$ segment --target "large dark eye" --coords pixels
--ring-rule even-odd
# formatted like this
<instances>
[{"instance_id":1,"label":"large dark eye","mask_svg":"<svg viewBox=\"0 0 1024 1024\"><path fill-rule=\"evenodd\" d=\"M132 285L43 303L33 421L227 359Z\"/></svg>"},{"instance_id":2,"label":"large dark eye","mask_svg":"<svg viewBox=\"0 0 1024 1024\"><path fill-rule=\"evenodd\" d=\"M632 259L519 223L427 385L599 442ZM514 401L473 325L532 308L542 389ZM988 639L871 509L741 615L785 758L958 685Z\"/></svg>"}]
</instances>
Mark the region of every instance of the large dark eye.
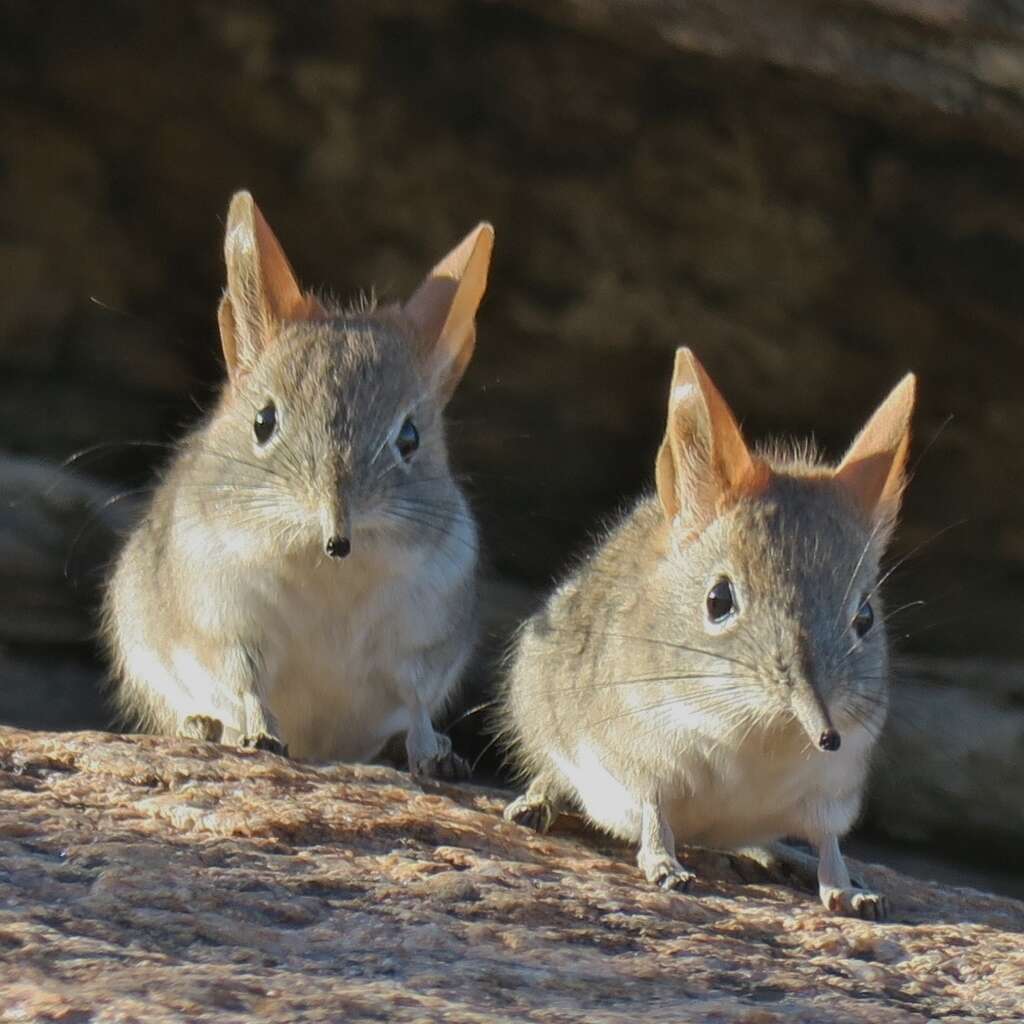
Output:
<instances>
[{"instance_id":1,"label":"large dark eye","mask_svg":"<svg viewBox=\"0 0 1024 1024\"><path fill-rule=\"evenodd\" d=\"M709 591L706 598L706 607L709 620L713 623L720 623L733 613L735 609L735 598L731 582L726 578L722 578L715 583Z\"/></svg>"},{"instance_id":2,"label":"large dark eye","mask_svg":"<svg viewBox=\"0 0 1024 1024\"><path fill-rule=\"evenodd\" d=\"M268 402L255 416L253 429L255 438L259 445L265 445L273 435L277 426L277 419L276 408L273 402Z\"/></svg>"},{"instance_id":3,"label":"large dark eye","mask_svg":"<svg viewBox=\"0 0 1024 1024\"><path fill-rule=\"evenodd\" d=\"M401 427L395 439L395 444L399 454L404 461L408 462L419 447L420 439L418 430L410 418L406 418Z\"/></svg>"},{"instance_id":4,"label":"large dark eye","mask_svg":"<svg viewBox=\"0 0 1024 1024\"><path fill-rule=\"evenodd\" d=\"M853 628L858 638L863 638L872 627L874 622L874 616L872 607L869 601L865 600L860 607L853 620Z\"/></svg>"}]
</instances>

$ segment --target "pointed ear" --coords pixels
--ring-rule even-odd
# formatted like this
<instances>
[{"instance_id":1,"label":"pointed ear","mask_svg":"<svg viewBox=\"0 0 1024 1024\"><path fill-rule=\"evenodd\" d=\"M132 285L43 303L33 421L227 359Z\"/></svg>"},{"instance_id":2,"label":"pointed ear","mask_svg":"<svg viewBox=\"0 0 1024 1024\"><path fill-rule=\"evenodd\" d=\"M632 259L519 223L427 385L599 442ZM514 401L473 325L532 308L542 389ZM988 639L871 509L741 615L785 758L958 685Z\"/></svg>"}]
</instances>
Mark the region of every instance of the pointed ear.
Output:
<instances>
[{"instance_id":1,"label":"pointed ear","mask_svg":"<svg viewBox=\"0 0 1024 1024\"><path fill-rule=\"evenodd\" d=\"M915 401L916 377L909 373L893 390L871 417L858 435L835 472L835 479L886 537L897 517L905 483L905 471L910 438L910 423Z\"/></svg>"},{"instance_id":2,"label":"pointed ear","mask_svg":"<svg viewBox=\"0 0 1024 1024\"><path fill-rule=\"evenodd\" d=\"M446 403L454 391L470 361L475 345L475 317L486 288L494 235L492 225L482 222L438 263L404 306L404 312L412 324L423 349L431 377L437 381L442 401Z\"/></svg>"},{"instance_id":3,"label":"pointed ear","mask_svg":"<svg viewBox=\"0 0 1024 1024\"><path fill-rule=\"evenodd\" d=\"M684 523L697 531L715 518L729 498L755 483L759 470L746 445L734 416L723 398L692 351L681 347L676 353L665 436L658 454L656 466L657 493L669 520L679 516Z\"/></svg>"},{"instance_id":4,"label":"pointed ear","mask_svg":"<svg viewBox=\"0 0 1024 1024\"><path fill-rule=\"evenodd\" d=\"M229 207L224 248L227 276L227 287L217 313L223 351L231 379L253 366L261 352L272 339L278 324L291 320L314 319L327 316L320 303L311 295L302 292L280 244L249 193L242 190L234 195Z\"/></svg>"}]
</instances>

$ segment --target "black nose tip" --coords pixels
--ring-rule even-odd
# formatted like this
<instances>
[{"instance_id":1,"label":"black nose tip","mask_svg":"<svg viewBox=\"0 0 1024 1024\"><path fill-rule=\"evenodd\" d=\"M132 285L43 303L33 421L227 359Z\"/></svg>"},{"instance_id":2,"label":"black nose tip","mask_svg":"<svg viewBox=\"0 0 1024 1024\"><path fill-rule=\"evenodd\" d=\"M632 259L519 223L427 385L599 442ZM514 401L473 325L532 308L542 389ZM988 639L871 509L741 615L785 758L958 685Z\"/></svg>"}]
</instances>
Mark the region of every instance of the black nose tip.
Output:
<instances>
[{"instance_id":1,"label":"black nose tip","mask_svg":"<svg viewBox=\"0 0 1024 1024\"><path fill-rule=\"evenodd\" d=\"M822 732L818 742L820 748L824 751L835 752L841 747L841 736L836 730L831 728Z\"/></svg>"},{"instance_id":2,"label":"black nose tip","mask_svg":"<svg viewBox=\"0 0 1024 1024\"><path fill-rule=\"evenodd\" d=\"M334 536L327 540L325 547L327 555L333 558L344 558L349 555L351 548L351 543L348 537Z\"/></svg>"}]
</instances>

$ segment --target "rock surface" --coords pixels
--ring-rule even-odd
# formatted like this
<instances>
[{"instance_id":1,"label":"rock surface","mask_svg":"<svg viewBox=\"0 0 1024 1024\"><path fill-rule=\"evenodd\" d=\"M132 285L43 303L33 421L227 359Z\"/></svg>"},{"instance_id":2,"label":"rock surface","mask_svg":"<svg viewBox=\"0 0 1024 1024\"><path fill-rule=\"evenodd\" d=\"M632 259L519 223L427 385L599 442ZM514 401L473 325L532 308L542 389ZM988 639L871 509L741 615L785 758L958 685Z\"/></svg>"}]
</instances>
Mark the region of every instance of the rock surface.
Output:
<instances>
[{"instance_id":1,"label":"rock surface","mask_svg":"<svg viewBox=\"0 0 1024 1024\"><path fill-rule=\"evenodd\" d=\"M920 659L896 665L890 713L873 773L868 810L871 827L893 839L923 843L982 860L988 855L1021 872L1020 846L1024 840L1024 667L1024 663L977 659Z\"/></svg>"},{"instance_id":2,"label":"rock surface","mask_svg":"<svg viewBox=\"0 0 1024 1024\"><path fill-rule=\"evenodd\" d=\"M44 460L15 456L0 450L0 721L35 728L86 728L110 725L100 692L105 673L96 649L96 607L105 570L131 520L136 495Z\"/></svg>"},{"instance_id":3,"label":"rock surface","mask_svg":"<svg viewBox=\"0 0 1024 1024\"><path fill-rule=\"evenodd\" d=\"M978 133L988 136L995 146L1019 149L1024 142L1024 9L998 0L774 0L771 5L751 5L743 0L561 0L545 5L549 13L558 12L567 21L592 25L609 34L629 27L658 35L679 51L767 65L811 75L849 90L852 98L879 109L897 103L908 113L911 102L940 114L971 118Z\"/></svg>"},{"instance_id":4,"label":"rock surface","mask_svg":"<svg viewBox=\"0 0 1024 1024\"><path fill-rule=\"evenodd\" d=\"M131 521L131 509L126 506L135 493L119 494L116 489L43 460L14 456L0 450L0 643L44 645L51 648L74 647L92 639L96 628L94 609L107 564L118 546L120 534Z\"/></svg>"},{"instance_id":5,"label":"rock surface","mask_svg":"<svg viewBox=\"0 0 1024 1024\"><path fill-rule=\"evenodd\" d=\"M665 894L644 885L625 851L572 828L541 838L501 821L499 794L469 786L416 786L404 775L381 767L313 766L191 742L85 733L58 735L4 729L0 745L0 1020L46 1022L199 1021L492 1022L742 1021L751 1024L823 1022L1015 1021L1024 1006L1024 904L971 891L914 882L880 866L868 867L865 875L894 898L895 921L885 926L829 917L811 896L770 880L741 884L727 857L695 853L700 883L694 895Z\"/></svg>"}]
</instances>

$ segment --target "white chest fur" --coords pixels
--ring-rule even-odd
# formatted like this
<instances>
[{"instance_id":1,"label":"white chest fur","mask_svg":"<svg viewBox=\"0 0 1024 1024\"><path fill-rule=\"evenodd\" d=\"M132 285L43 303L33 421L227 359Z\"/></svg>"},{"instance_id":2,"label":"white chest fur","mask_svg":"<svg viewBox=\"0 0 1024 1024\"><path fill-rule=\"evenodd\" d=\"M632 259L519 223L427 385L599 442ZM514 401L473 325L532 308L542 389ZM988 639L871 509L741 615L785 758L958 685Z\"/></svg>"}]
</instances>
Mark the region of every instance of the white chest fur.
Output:
<instances>
[{"instance_id":1,"label":"white chest fur","mask_svg":"<svg viewBox=\"0 0 1024 1024\"><path fill-rule=\"evenodd\" d=\"M652 750L650 772L644 784L628 783L607 768L615 760L593 740L582 740L570 756L557 757L556 764L576 790L585 811L595 822L615 834L634 841L639 840L641 789L656 792L665 817L679 841L728 849L791 835L809 837L825 832L844 834L856 817L872 739L865 729L852 727L844 732L843 747L832 754L815 750L797 730L759 734L756 730L737 743L714 741L695 732L682 743L674 736L673 752Z\"/></svg>"},{"instance_id":2,"label":"white chest fur","mask_svg":"<svg viewBox=\"0 0 1024 1024\"><path fill-rule=\"evenodd\" d=\"M353 557L350 580L331 570L348 569L348 565L323 565L296 597L291 636L270 700L286 736L296 736L297 756L329 756L361 760L373 756L390 736L409 727L408 687L414 686L422 703L431 711L444 701L461 667L461 653L444 665L427 666L424 654L444 640L450 629L451 603L473 569L473 551L464 543L461 557L453 561L452 551L433 549L412 554L383 578L373 565L363 568Z\"/></svg>"},{"instance_id":3,"label":"white chest fur","mask_svg":"<svg viewBox=\"0 0 1024 1024\"><path fill-rule=\"evenodd\" d=\"M426 654L451 638L452 604L466 600L465 589L475 567L475 535L471 522L441 545L426 547L355 551L341 562L324 558L297 562L284 573L251 573L244 603L245 633L253 638L260 653L265 691L262 696L275 716L293 756L363 761L375 755L387 739L410 725L408 690L415 688L418 698L431 712L443 703L455 682L465 659L456 640L450 657L428 666ZM465 636L466 655L473 638Z\"/></svg>"}]
</instances>

